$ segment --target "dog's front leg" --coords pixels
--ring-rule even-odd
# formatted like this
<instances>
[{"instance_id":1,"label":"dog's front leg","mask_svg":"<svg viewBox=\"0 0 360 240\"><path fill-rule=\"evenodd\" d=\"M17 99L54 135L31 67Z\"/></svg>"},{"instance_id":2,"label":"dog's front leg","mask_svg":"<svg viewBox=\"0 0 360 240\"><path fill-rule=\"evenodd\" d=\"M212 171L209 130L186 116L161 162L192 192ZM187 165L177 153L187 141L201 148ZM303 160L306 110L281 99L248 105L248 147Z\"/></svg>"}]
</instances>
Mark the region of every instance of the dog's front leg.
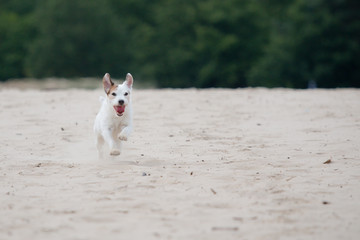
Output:
<instances>
[{"instance_id":1,"label":"dog's front leg","mask_svg":"<svg viewBox=\"0 0 360 240\"><path fill-rule=\"evenodd\" d=\"M124 127L120 133L118 137L121 141L127 141L132 131L132 127L133 126L129 125L125 127Z\"/></svg>"},{"instance_id":2,"label":"dog's front leg","mask_svg":"<svg viewBox=\"0 0 360 240\"><path fill-rule=\"evenodd\" d=\"M117 156L115 155L120 155L120 150L116 148L116 144L113 138L112 131L112 130L113 129L109 128L102 132L104 133L102 134L105 141L109 145L110 149L110 155Z\"/></svg>"}]
</instances>

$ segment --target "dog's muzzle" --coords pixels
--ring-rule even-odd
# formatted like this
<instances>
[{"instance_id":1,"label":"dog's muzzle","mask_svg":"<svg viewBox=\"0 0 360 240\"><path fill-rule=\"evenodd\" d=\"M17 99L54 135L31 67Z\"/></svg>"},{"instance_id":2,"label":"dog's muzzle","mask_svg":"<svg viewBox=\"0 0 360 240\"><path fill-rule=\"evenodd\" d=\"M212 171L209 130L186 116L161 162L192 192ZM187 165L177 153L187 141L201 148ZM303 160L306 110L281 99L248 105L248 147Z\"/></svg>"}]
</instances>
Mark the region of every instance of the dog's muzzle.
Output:
<instances>
[{"instance_id":1,"label":"dog's muzzle","mask_svg":"<svg viewBox=\"0 0 360 240\"><path fill-rule=\"evenodd\" d=\"M125 105L120 105L122 106L114 106L114 108L118 116L122 116L125 110Z\"/></svg>"}]
</instances>

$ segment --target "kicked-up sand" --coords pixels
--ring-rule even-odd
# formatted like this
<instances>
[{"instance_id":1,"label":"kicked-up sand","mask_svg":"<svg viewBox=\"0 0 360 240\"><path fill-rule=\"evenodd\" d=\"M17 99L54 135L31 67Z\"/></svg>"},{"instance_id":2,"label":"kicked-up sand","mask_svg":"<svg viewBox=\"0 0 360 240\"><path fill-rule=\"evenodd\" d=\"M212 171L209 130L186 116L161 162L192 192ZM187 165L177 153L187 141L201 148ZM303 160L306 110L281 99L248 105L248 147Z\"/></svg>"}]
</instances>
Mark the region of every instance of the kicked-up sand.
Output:
<instances>
[{"instance_id":1,"label":"kicked-up sand","mask_svg":"<svg viewBox=\"0 0 360 240\"><path fill-rule=\"evenodd\" d=\"M360 90L352 89L320 90L259 89L161 90L133 90L134 131L119 157L98 159L92 127L95 116L100 106L98 98L105 93L101 90L20 90L1 88L0 93L0 239L220 239L360 239Z\"/></svg>"}]
</instances>

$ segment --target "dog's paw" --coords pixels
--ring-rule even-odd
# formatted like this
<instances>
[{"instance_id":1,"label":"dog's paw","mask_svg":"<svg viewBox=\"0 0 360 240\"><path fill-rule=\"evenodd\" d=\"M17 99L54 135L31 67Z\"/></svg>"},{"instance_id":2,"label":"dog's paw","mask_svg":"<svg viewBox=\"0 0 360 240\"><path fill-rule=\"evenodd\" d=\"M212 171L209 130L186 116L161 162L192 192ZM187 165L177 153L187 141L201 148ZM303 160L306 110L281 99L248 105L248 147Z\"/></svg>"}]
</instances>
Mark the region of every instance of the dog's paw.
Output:
<instances>
[{"instance_id":1,"label":"dog's paw","mask_svg":"<svg viewBox=\"0 0 360 240\"><path fill-rule=\"evenodd\" d=\"M112 151L111 149L110 155L115 156L116 156L120 155L120 151L115 149L113 149Z\"/></svg>"},{"instance_id":2,"label":"dog's paw","mask_svg":"<svg viewBox=\"0 0 360 240\"><path fill-rule=\"evenodd\" d=\"M126 135L122 134L120 134L118 138L119 138L119 140L123 141L127 141L128 139L128 137Z\"/></svg>"}]
</instances>

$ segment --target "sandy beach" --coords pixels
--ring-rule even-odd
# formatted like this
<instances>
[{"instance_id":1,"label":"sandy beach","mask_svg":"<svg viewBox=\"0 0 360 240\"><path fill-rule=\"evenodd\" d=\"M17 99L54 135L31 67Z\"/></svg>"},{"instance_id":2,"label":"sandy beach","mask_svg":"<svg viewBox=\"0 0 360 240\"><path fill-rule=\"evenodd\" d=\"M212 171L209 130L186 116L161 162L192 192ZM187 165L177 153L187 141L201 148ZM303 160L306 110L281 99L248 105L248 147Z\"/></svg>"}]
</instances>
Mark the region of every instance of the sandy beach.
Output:
<instances>
[{"instance_id":1,"label":"sandy beach","mask_svg":"<svg viewBox=\"0 0 360 240\"><path fill-rule=\"evenodd\" d=\"M99 96L104 95L102 89L92 90L17 90L3 87L0 91L0 187L0 239L175 239L344 239L360 239L360 90L352 89L320 90L260 89L156 90L133 90L134 131L119 157L98 160L92 128L95 116L100 107Z\"/></svg>"}]
</instances>

